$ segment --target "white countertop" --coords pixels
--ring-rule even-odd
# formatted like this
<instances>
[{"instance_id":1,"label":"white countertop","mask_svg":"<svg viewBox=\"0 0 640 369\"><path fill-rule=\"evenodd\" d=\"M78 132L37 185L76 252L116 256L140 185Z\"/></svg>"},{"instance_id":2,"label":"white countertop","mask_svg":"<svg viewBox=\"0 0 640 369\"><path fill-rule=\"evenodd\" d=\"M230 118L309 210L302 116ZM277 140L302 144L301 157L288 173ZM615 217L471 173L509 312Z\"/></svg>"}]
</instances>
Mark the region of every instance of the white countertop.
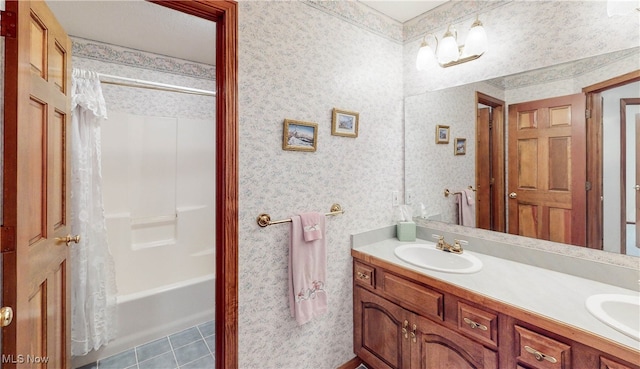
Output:
<instances>
[{"instance_id":1,"label":"white countertop","mask_svg":"<svg viewBox=\"0 0 640 369\"><path fill-rule=\"evenodd\" d=\"M409 243L428 243L419 239L414 242L402 242L392 238L353 248L358 251L430 277L438 279L494 299L576 327L593 333L636 350L640 350L640 342L625 335L606 325L589 313L584 302L590 295L607 293L640 296L639 292L542 268L466 250L464 252L474 255L482 261L483 267L479 272L468 274L457 274L430 270L407 263L395 256L394 247Z\"/></svg>"}]
</instances>

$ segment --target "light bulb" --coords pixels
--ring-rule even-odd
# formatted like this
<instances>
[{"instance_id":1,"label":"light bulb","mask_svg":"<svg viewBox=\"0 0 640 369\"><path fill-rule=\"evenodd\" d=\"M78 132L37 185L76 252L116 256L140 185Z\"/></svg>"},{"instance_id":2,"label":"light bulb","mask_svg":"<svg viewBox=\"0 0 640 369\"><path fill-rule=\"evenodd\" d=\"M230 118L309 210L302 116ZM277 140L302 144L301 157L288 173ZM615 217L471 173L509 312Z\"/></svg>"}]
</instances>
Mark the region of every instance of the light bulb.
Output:
<instances>
[{"instance_id":1,"label":"light bulb","mask_svg":"<svg viewBox=\"0 0 640 369\"><path fill-rule=\"evenodd\" d=\"M416 67L418 71L422 71L426 69L435 59L435 55L432 48L427 44L425 40L423 40L420 46L417 56L416 63Z\"/></svg>"},{"instance_id":2,"label":"light bulb","mask_svg":"<svg viewBox=\"0 0 640 369\"><path fill-rule=\"evenodd\" d=\"M486 33L482 24L479 20L476 19L471 28L467 37L464 48L464 54L467 56L482 55L486 51L487 47L487 38Z\"/></svg>"},{"instance_id":3,"label":"light bulb","mask_svg":"<svg viewBox=\"0 0 640 369\"><path fill-rule=\"evenodd\" d=\"M446 64L450 62L457 61L459 57L459 50L456 39L452 33L448 29L439 45L437 53L438 62L441 64Z\"/></svg>"}]
</instances>

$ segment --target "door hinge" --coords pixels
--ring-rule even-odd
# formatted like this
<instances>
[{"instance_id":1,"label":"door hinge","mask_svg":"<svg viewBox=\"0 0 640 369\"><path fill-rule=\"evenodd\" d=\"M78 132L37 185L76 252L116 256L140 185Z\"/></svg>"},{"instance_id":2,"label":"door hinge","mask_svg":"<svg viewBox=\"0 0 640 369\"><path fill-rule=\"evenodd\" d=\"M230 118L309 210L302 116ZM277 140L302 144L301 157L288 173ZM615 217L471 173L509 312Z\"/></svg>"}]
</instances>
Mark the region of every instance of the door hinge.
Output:
<instances>
[{"instance_id":1,"label":"door hinge","mask_svg":"<svg viewBox=\"0 0 640 369\"><path fill-rule=\"evenodd\" d=\"M586 183L585 181L585 189L586 191L590 191L592 189L592 185L591 182L587 181Z\"/></svg>"},{"instance_id":2,"label":"door hinge","mask_svg":"<svg viewBox=\"0 0 640 369\"><path fill-rule=\"evenodd\" d=\"M590 119L591 117L591 111L592 110L589 109L585 110L585 117L586 119Z\"/></svg>"},{"instance_id":3,"label":"door hinge","mask_svg":"<svg viewBox=\"0 0 640 369\"><path fill-rule=\"evenodd\" d=\"M0 37L15 38L16 36L16 26L17 24L16 19L16 15L14 12L6 11L0 11Z\"/></svg>"}]
</instances>

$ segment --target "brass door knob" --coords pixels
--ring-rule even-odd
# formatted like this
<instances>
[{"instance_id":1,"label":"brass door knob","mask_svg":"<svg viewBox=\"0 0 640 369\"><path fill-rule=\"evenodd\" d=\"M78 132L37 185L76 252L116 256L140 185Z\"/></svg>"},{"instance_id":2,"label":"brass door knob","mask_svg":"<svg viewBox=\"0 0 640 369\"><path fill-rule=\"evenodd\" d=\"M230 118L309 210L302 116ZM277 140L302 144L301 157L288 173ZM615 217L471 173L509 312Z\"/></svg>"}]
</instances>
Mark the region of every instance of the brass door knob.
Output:
<instances>
[{"instance_id":1,"label":"brass door knob","mask_svg":"<svg viewBox=\"0 0 640 369\"><path fill-rule=\"evenodd\" d=\"M55 238L56 241L60 243L64 242L67 245L65 246L69 246L71 242L78 243L80 242L80 236L78 235L74 236L68 235L65 237L59 237Z\"/></svg>"},{"instance_id":2,"label":"brass door knob","mask_svg":"<svg viewBox=\"0 0 640 369\"><path fill-rule=\"evenodd\" d=\"M0 309L0 327L5 327L12 323L13 317L13 311L11 307L3 307L1 308Z\"/></svg>"},{"instance_id":3,"label":"brass door knob","mask_svg":"<svg viewBox=\"0 0 640 369\"><path fill-rule=\"evenodd\" d=\"M638 184L637 183L634 187L634 188L636 191L640 191L640 185Z\"/></svg>"},{"instance_id":4,"label":"brass door knob","mask_svg":"<svg viewBox=\"0 0 640 369\"><path fill-rule=\"evenodd\" d=\"M509 198L514 199L518 198L517 197L517 193L513 192L512 191L509 195Z\"/></svg>"}]
</instances>

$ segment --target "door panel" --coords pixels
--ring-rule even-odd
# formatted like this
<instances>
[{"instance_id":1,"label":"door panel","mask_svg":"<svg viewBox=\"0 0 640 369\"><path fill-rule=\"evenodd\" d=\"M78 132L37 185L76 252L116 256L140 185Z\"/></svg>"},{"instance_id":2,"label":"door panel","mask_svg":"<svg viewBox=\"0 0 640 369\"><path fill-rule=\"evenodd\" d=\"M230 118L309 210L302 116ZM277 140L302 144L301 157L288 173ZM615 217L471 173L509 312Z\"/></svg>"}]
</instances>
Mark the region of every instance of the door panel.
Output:
<instances>
[{"instance_id":1,"label":"door panel","mask_svg":"<svg viewBox=\"0 0 640 369\"><path fill-rule=\"evenodd\" d=\"M585 235L586 229L585 202L586 164L585 97L582 93L563 97L528 102L509 106L509 157L512 158L509 163L509 233L583 246L586 242Z\"/></svg>"},{"instance_id":2,"label":"door panel","mask_svg":"<svg viewBox=\"0 0 640 369\"><path fill-rule=\"evenodd\" d=\"M70 83L70 40L43 1L6 1L6 9L16 14L19 38L5 40L5 75L4 198L2 236L1 240L3 256L3 303L14 308L14 322L3 330L2 353L13 356L14 360L2 367L13 368L21 361L20 368L70 368L70 295L67 290L70 285L67 260L68 248L65 242L58 242L55 238L67 236L69 230L69 157L66 151L69 147L70 99L68 95Z\"/></svg>"},{"instance_id":3,"label":"door panel","mask_svg":"<svg viewBox=\"0 0 640 369\"><path fill-rule=\"evenodd\" d=\"M408 326L411 315L404 309L360 287L354 287L354 352L366 362L377 368L394 369L408 368L410 358L408 342Z\"/></svg>"},{"instance_id":4,"label":"door panel","mask_svg":"<svg viewBox=\"0 0 640 369\"><path fill-rule=\"evenodd\" d=\"M638 217L640 217L640 196L638 195L640 190L637 186L640 185L640 114L636 114L636 139L635 137L636 145L636 155L634 159L636 168L636 197L635 201L636 205L636 217L635 221L636 241L636 247L640 249L640 224L638 221Z\"/></svg>"},{"instance_id":5,"label":"door panel","mask_svg":"<svg viewBox=\"0 0 640 369\"><path fill-rule=\"evenodd\" d=\"M416 317L417 342L412 344L412 368L421 369L440 369L444 368L467 369L498 369L498 364L497 353L485 347L481 344L471 340L451 330L434 323L422 317Z\"/></svg>"},{"instance_id":6,"label":"door panel","mask_svg":"<svg viewBox=\"0 0 640 369\"><path fill-rule=\"evenodd\" d=\"M477 190L476 195L476 222L477 228L486 229L491 230L491 169L489 160L477 160L476 167L476 186ZM487 158L491 157L490 146L490 108L479 108L477 111L477 137L476 154L478 158Z\"/></svg>"}]
</instances>

